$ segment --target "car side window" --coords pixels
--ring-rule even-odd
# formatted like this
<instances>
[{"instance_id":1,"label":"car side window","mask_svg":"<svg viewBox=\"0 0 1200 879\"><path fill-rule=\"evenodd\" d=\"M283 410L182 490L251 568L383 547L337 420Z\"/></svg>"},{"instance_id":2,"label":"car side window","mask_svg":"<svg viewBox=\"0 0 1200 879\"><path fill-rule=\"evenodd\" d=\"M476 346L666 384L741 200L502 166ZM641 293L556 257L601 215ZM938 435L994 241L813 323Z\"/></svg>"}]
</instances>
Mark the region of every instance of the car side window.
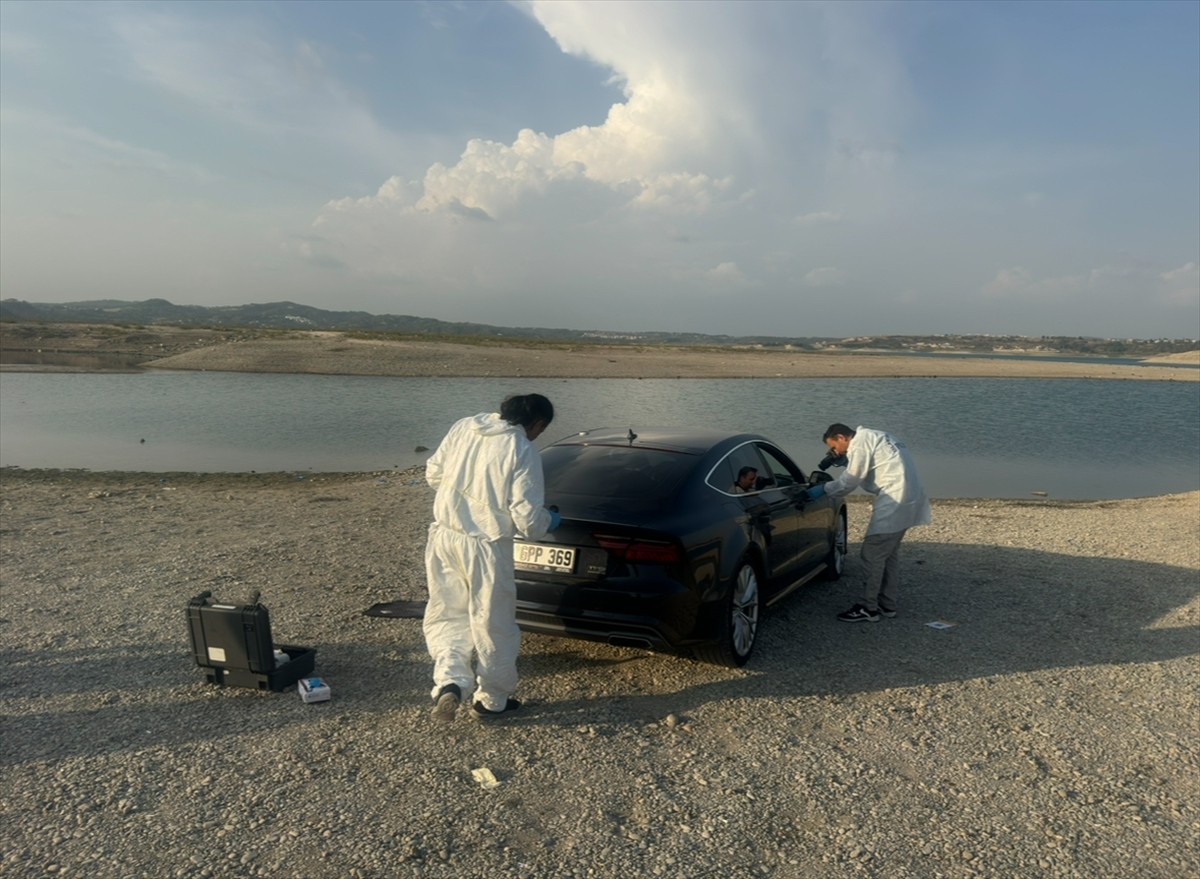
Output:
<instances>
[{"instance_id":1,"label":"car side window","mask_svg":"<svg viewBox=\"0 0 1200 879\"><path fill-rule=\"evenodd\" d=\"M774 478L774 483L776 487L784 488L798 484L802 485L806 484L802 472L776 449L767 445L759 444L758 450L769 467Z\"/></svg>"},{"instance_id":2,"label":"car side window","mask_svg":"<svg viewBox=\"0 0 1200 879\"><path fill-rule=\"evenodd\" d=\"M773 484L771 473L766 468L753 443L746 443L731 452L714 468L707 481L710 486L726 494L734 494L753 493ZM742 491L735 490L737 476L744 468L750 468L756 472L756 482L752 488Z\"/></svg>"},{"instance_id":3,"label":"car side window","mask_svg":"<svg viewBox=\"0 0 1200 879\"><path fill-rule=\"evenodd\" d=\"M727 456L715 467L714 467L707 480L708 485L720 491L728 493L734 482L736 472L732 467L730 460Z\"/></svg>"}]
</instances>

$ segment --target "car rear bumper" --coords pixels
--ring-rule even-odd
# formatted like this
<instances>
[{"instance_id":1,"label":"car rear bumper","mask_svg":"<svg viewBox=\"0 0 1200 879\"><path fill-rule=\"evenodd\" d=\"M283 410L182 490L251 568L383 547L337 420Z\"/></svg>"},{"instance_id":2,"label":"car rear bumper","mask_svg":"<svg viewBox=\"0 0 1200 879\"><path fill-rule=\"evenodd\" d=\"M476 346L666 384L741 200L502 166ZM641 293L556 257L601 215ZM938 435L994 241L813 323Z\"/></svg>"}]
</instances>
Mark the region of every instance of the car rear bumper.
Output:
<instances>
[{"instance_id":1,"label":"car rear bumper","mask_svg":"<svg viewBox=\"0 0 1200 879\"><path fill-rule=\"evenodd\" d=\"M694 593L679 583L669 580L607 580L595 585L566 585L517 578L517 623L526 632L605 642L615 645L672 651L704 639L696 632L699 606Z\"/></svg>"}]
</instances>

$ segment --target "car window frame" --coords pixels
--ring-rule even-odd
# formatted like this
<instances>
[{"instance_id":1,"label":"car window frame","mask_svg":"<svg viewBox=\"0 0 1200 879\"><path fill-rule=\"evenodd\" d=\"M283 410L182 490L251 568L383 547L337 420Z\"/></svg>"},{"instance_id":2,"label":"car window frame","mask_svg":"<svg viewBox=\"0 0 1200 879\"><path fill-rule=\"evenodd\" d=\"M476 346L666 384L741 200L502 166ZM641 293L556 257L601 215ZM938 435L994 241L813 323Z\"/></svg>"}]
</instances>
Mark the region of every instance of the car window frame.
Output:
<instances>
[{"instance_id":1,"label":"car window frame","mask_svg":"<svg viewBox=\"0 0 1200 879\"><path fill-rule=\"evenodd\" d=\"M778 479L775 470L771 465L772 458L776 458L782 464L791 463L795 468L795 472L787 474L796 481L792 485L806 487L808 483L803 471L790 456L775 444L764 440L756 440L755 445L760 457L766 466L766 472L771 473L774 478L774 484L769 487L782 488L778 483ZM769 458L764 452L767 448L772 454Z\"/></svg>"},{"instance_id":2,"label":"car window frame","mask_svg":"<svg viewBox=\"0 0 1200 879\"><path fill-rule=\"evenodd\" d=\"M742 493L735 493L728 489L719 487L711 481L714 473L730 458L746 446L750 446L758 463L757 469L760 473L773 473L759 449L762 440L748 439L729 450L717 460L707 473L704 482L707 487L715 492L730 498L739 499L757 495L770 490L777 490L778 486L773 484ZM774 444L768 442L764 444L774 448Z\"/></svg>"}]
</instances>

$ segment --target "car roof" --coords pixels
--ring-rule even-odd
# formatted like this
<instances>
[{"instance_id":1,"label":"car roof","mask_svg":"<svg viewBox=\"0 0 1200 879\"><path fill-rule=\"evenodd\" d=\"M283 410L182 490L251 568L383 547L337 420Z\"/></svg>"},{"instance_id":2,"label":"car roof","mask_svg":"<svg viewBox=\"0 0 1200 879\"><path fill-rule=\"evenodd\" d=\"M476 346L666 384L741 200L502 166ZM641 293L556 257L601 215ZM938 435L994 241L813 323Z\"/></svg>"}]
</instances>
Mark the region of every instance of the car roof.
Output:
<instances>
[{"instance_id":1,"label":"car roof","mask_svg":"<svg viewBox=\"0 0 1200 879\"><path fill-rule=\"evenodd\" d=\"M700 454L728 441L766 440L757 434L733 432L701 427L626 427L617 428L609 427L592 429L567 436L554 442L552 446L571 445L600 445L627 446L635 448L653 448L695 454Z\"/></svg>"}]
</instances>

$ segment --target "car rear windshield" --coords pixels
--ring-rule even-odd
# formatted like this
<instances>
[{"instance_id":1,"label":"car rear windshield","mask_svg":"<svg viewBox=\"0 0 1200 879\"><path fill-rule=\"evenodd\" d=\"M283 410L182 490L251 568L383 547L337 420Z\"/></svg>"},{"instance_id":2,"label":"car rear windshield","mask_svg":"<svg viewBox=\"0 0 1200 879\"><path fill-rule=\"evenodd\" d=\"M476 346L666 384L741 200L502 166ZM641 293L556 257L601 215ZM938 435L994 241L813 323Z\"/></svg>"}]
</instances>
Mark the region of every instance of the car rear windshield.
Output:
<instances>
[{"instance_id":1,"label":"car rear windshield","mask_svg":"<svg viewBox=\"0 0 1200 879\"><path fill-rule=\"evenodd\" d=\"M683 452L623 446L589 445L556 445L543 450L542 457L547 496L566 494L593 497L643 499L667 496L673 492L696 462L695 455Z\"/></svg>"}]
</instances>

